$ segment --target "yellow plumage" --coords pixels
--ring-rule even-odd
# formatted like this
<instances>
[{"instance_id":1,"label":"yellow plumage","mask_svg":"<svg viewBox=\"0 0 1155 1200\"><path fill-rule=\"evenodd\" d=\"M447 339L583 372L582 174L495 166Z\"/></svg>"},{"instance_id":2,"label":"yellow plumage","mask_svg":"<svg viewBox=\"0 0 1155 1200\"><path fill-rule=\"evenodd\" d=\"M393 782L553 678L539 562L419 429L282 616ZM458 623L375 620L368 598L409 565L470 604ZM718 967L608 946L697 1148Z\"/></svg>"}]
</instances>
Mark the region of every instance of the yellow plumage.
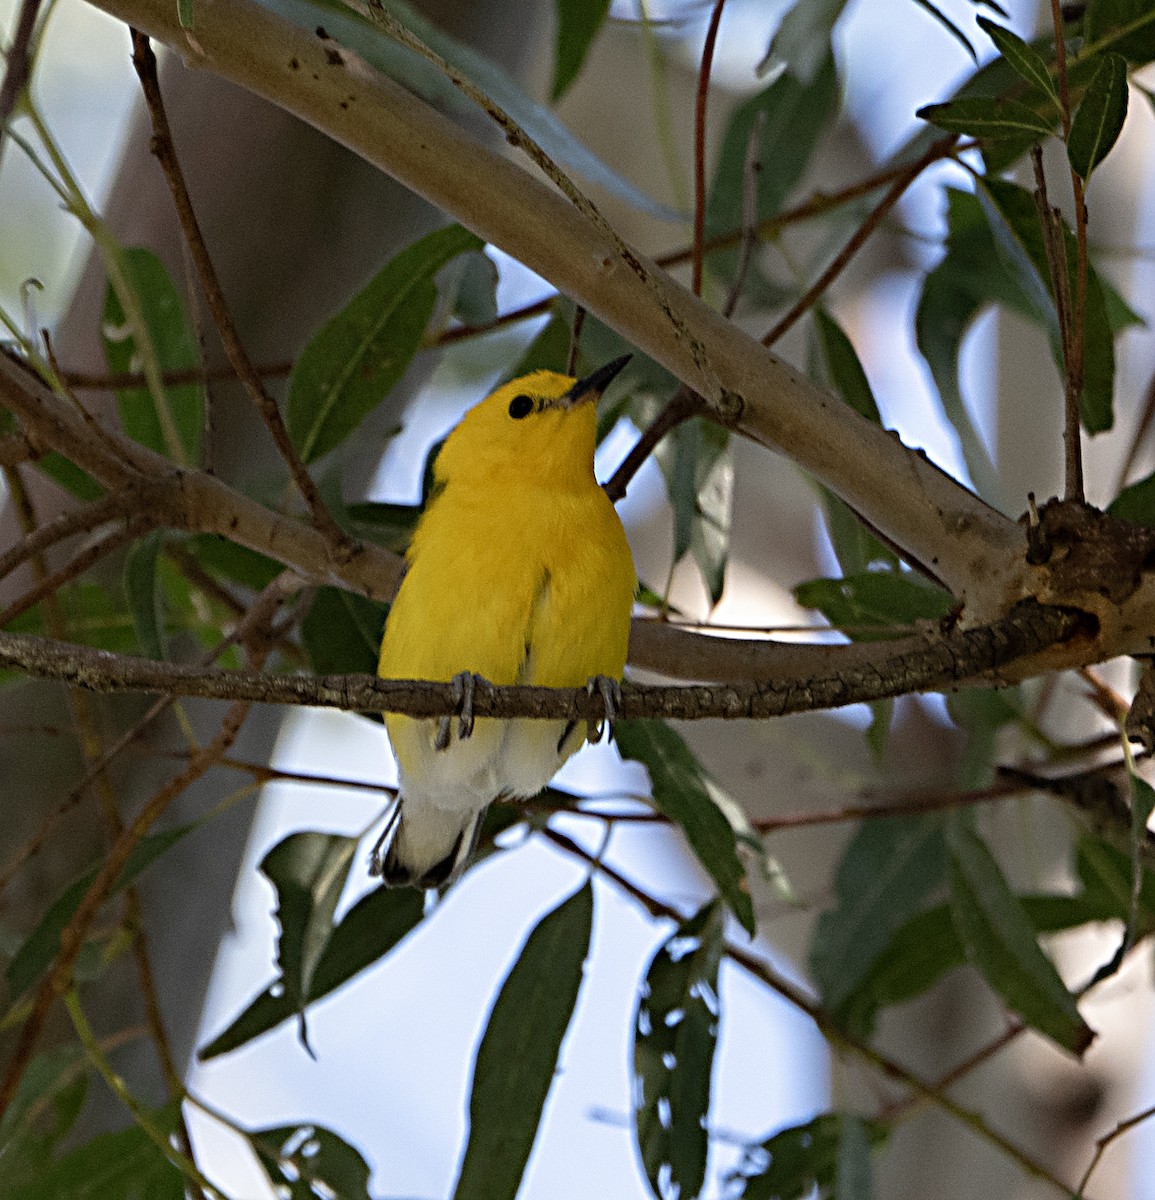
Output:
<instances>
[{"instance_id":1,"label":"yellow plumage","mask_svg":"<svg viewBox=\"0 0 1155 1200\"><path fill-rule=\"evenodd\" d=\"M620 680L625 663L635 576L630 550L614 506L593 477L597 397L626 360L619 360L582 381L543 370L504 385L467 413L445 442L435 462L433 493L408 549L408 571L390 611L381 647L380 676L448 681L466 671L495 683L577 687L598 675ZM455 877L467 862L484 809L498 796L525 797L536 794L585 739L585 728L553 721L478 719L471 737L436 748L439 722L390 714L385 720L401 773L398 818L381 870L387 883L435 886Z\"/></svg>"}]
</instances>

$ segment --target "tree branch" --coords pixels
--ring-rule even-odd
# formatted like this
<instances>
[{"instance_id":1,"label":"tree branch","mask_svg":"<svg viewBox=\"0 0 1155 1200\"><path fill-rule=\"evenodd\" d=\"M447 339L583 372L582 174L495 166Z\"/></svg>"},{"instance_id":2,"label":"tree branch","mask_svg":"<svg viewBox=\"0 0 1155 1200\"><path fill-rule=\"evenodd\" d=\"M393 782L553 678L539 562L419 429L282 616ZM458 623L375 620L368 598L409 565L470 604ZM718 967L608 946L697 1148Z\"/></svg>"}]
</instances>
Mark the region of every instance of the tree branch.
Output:
<instances>
[{"instance_id":1,"label":"tree branch","mask_svg":"<svg viewBox=\"0 0 1155 1200\"><path fill-rule=\"evenodd\" d=\"M992 625L904 640L897 645L874 643L874 661L849 665L843 659L861 659L860 646L825 646L826 673L807 677L779 677L758 681L672 686L623 684L618 714L621 718L756 719L830 708L925 690L952 690L969 683L1006 683L1020 677L1019 670L1059 643L1078 638L1085 628L1082 613L1026 602ZM450 683L381 679L367 675L299 676L213 669L125 656L27 635L0 633L0 665L94 690L158 692L217 699L326 707L350 711L397 712L425 718L454 713L460 703ZM586 690L518 686L499 687L480 679L475 690L474 709L476 717L531 717L586 721L602 717L602 699Z\"/></svg>"},{"instance_id":2,"label":"tree branch","mask_svg":"<svg viewBox=\"0 0 1155 1200\"><path fill-rule=\"evenodd\" d=\"M334 137L548 279L703 395L714 418L795 459L919 561L927 562L967 606L968 619L989 619L1026 592L1022 531L926 459L822 391L634 251L620 248L568 201L515 164L481 146L407 90L373 71L357 56L288 23L249 0L205 10L198 21L195 47L190 45L169 0L101 0L98 6L177 48L198 66L209 68L273 101Z\"/></svg>"}]
</instances>

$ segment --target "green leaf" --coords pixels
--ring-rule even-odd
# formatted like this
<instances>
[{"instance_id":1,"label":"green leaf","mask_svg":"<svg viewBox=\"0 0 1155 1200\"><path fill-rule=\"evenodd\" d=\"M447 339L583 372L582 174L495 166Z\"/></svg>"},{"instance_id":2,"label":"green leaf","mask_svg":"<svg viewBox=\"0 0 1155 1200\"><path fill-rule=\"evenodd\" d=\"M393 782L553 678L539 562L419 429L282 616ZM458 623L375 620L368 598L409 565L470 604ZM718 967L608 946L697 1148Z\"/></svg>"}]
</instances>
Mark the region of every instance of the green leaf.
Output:
<instances>
[{"instance_id":1,"label":"green leaf","mask_svg":"<svg viewBox=\"0 0 1155 1200\"><path fill-rule=\"evenodd\" d=\"M572 324L562 313L555 310L546 324L533 339L514 368L509 373L510 380L541 369L565 373L572 336Z\"/></svg>"},{"instance_id":2,"label":"green leaf","mask_svg":"<svg viewBox=\"0 0 1155 1200\"><path fill-rule=\"evenodd\" d=\"M353 299L314 336L297 361L290 380L287 413L288 431L304 462L311 463L343 442L384 398L404 374L420 345L437 300L434 276L451 258L483 247L480 239L460 226L453 224L423 237L396 255Z\"/></svg>"},{"instance_id":3,"label":"green leaf","mask_svg":"<svg viewBox=\"0 0 1155 1200\"><path fill-rule=\"evenodd\" d=\"M1073 170L1085 180L1112 149L1123 128L1128 108L1127 62L1120 54L1108 53L1103 56L1096 72L1073 119L1067 145L1068 158Z\"/></svg>"},{"instance_id":4,"label":"green leaf","mask_svg":"<svg viewBox=\"0 0 1155 1200\"><path fill-rule=\"evenodd\" d=\"M53 451L36 459L35 467L80 500L90 501L105 495L104 488L85 472L58 452Z\"/></svg>"},{"instance_id":5,"label":"green leaf","mask_svg":"<svg viewBox=\"0 0 1155 1200\"><path fill-rule=\"evenodd\" d=\"M548 106L534 102L508 72L468 44L451 37L404 0L381 0L380 6L418 37L423 43L470 78L563 167L608 190L614 196L663 221L681 220L681 215L651 198L596 156L564 124ZM394 79L435 108L450 115L475 120L479 111L440 69L400 43L345 4L324 3L324 27L336 41L360 54L371 66ZM268 7L311 34L318 24L318 5L307 0L269 0Z\"/></svg>"},{"instance_id":6,"label":"green leaf","mask_svg":"<svg viewBox=\"0 0 1155 1200\"><path fill-rule=\"evenodd\" d=\"M1138 67L1155 58L1155 13L1148 0L1089 0L1084 18L1084 54L1093 54L1105 49L1116 51Z\"/></svg>"},{"instance_id":7,"label":"green leaf","mask_svg":"<svg viewBox=\"0 0 1155 1200\"><path fill-rule=\"evenodd\" d=\"M218 574L229 580L256 591L262 590L278 576L284 568L282 564L246 547L214 534L197 534L185 539L183 545L202 567L213 574Z\"/></svg>"},{"instance_id":8,"label":"green leaf","mask_svg":"<svg viewBox=\"0 0 1155 1200\"><path fill-rule=\"evenodd\" d=\"M56 596L71 640L100 649L123 653L133 653L138 649L134 624L123 598L98 583L82 580L58 590ZM49 636L38 606L12 620L5 628L12 632Z\"/></svg>"},{"instance_id":9,"label":"green leaf","mask_svg":"<svg viewBox=\"0 0 1155 1200\"><path fill-rule=\"evenodd\" d=\"M642 985L634 1025L633 1068L636 1080L634 1124L638 1148L654 1196L675 1194L690 1200L698 1196L705 1180L708 1150L706 1119L709 1111L712 1069L720 1016L718 970L724 949L722 908L713 900L680 925L654 954Z\"/></svg>"},{"instance_id":10,"label":"green leaf","mask_svg":"<svg viewBox=\"0 0 1155 1200\"><path fill-rule=\"evenodd\" d=\"M163 372L196 369L202 365L199 347L179 294L161 260L149 250L140 247L123 249L120 254L126 281L136 294L158 369ZM198 462L204 427L204 387L198 383L165 387L160 401L146 388L124 389L117 392L122 427L129 436L161 454L192 465ZM101 329L105 358L110 371L116 373L141 371L142 351L111 284L107 285Z\"/></svg>"},{"instance_id":11,"label":"green leaf","mask_svg":"<svg viewBox=\"0 0 1155 1200\"><path fill-rule=\"evenodd\" d=\"M132 615L140 650L148 658L159 660L167 659L167 652L163 593L159 583L157 570L159 554L164 542L164 532L157 530L134 542L126 556L123 577L125 591Z\"/></svg>"},{"instance_id":12,"label":"green leaf","mask_svg":"<svg viewBox=\"0 0 1155 1200\"><path fill-rule=\"evenodd\" d=\"M308 984L307 1002L314 1004L387 955L424 919L424 896L417 890L379 887L366 894L350 909L329 935ZM278 979L266 987L226 1029L198 1052L198 1060L204 1061L238 1048L298 1013L293 1000Z\"/></svg>"},{"instance_id":13,"label":"green leaf","mask_svg":"<svg viewBox=\"0 0 1155 1200\"><path fill-rule=\"evenodd\" d=\"M4 1162L3 1180L0 1184L0 1196L39 1180L52 1163L57 1145L74 1124L86 1096L88 1060L79 1044L71 1043L37 1054L21 1077L11 1102L0 1121L0 1157Z\"/></svg>"},{"instance_id":14,"label":"green leaf","mask_svg":"<svg viewBox=\"0 0 1155 1200\"><path fill-rule=\"evenodd\" d=\"M555 0L557 26L554 73L550 99L556 103L578 76L589 50L609 11L610 0Z\"/></svg>"},{"instance_id":15,"label":"green leaf","mask_svg":"<svg viewBox=\"0 0 1155 1200\"><path fill-rule=\"evenodd\" d=\"M836 874L836 906L819 916L811 943L810 970L828 1008L837 1010L847 1001L908 919L922 908L928 895L945 881L946 853L942 819L936 815L864 820L847 846Z\"/></svg>"},{"instance_id":16,"label":"green leaf","mask_svg":"<svg viewBox=\"0 0 1155 1200\"><path fill-rule=\"evenodd\" d=\"M184 1178L141 1127L134 1125L121 1131L97 1136L46 1167L34 1181L8 1189L6 1179L0 1186L3 1200L156 1200L185 1200ZM176 1107L171 1106L151 1114L152 1121L167 1133L176 1135Z\"/></svg>"},{"instance_id":17,"label":"green leaf","mask_svg":"<svg viewBox=\"0 0 1155 1200\"><path fill-rule=\"evenodd\" d=\"M794 587L794 595L799 604L819 610L834 626L845 629L858 641L892 637L896 627L909 627L921 620L938 620L950 613L955 606L954 598L944 590L925 583L904 571L874 571L837 579L814 580Z\"/></svg>"},{"instance_id":18,"label":"green leaf","mask_svg":"<svg viewBox=\"0 0 1155 1200\"><path fill-rule=\"evenodd\" d=\"M824 375L832 387L845 402L858 413L877 424L881 423L881 415L864 369L851 341L829 311L819 305L814 311L814 327Z\"/></svg>"},{"instance_id":19,"label":"green leaf","mask_svg":"<svg viewBox=\"0 0 1155 1200\"><path fill-rule=\"evenodd\" d=\"M977 97L927 105L917 110L915 116L948 132L989 140L1016 138L1023 134L1033 135L1037 140L1052 134L1054 122L1042 116L1029 106L1017 100Z\"/></svg>"},{"instance_id":20,"label":"green leaf","mask_svg":"<svg viewBox=\"0 0 1155 1200\"><path fill-rule=\"evenodd\" d=\"M1155 471L1145 478L1125 487L1107 509L1108 513L1116 517L1149 527L1155 527Z\"/></svg>"},{"instance_id":21,"label":"green leaf","mask_svg":"<svg viewBox=\"0 0 1155 1200\"><path fill-rule=\"evenodd\" d=\"M459 260L460 271L452 313L466 326L483 326L494 322L498 315L496 291L499 279L496 263L483 251L465 253Z\"/></svg>"},{"instance_id":22,"label":"green leaf","mask_svg":"<svg viewBox=\"0 0 1155 1200\"><path fill-rule=\"evenodd\" d=\"M816 1186L821 1196L852 1194L844 1191L841 1171L848 1166L855 1182L860 1177L863 1147L878 1149L886 1139L890 1130L880 1122L868 1121L851 1114L827 1113L801 1124L781 1130L761 1143L746 1149L735 1179L742 1189L734 1193L734 1200L800 1200L811 1195Z\"/></svg>"},{"instance_id":23,"label":"green leaf","mask_svg":"<svg viewBox=\"0 0 1155 1200\"><path fill-rule=\"evenodd\" d=\"M725 584L725 571L729 553L734 477L728 431L700 417L682 422L662 441L654 454L663 472L674 517L674 558L677 563L688 553L692 554L714 605L720 600Z\"/></svg>"},{"instance_id":24,"label":"green leaf","mask_svg":"<svg viewBox=\"0 0 1155 1200\"><path fill-rule=\"evenodd\" d=\"M762 122L757 138L756 157L762 165L755 182L757 220L762 221L778 213L804 173L835 111L839 96L839 85L828 39L822 44L822 56L810 81L804 84L795 73L784 73L768 87L737 107L731 118L707 195L706 238L736 233L744 227L745 166L750 139L757 123ZM727 281L732 277L739 261L736 249L712 253L709 259L711 270ZM815 9L819 6L809 3L796 6L786 20L805 9Z\"/></svg>"},{"instance_id":25,"label":"green leaf","mask_svg":"<svg viewBox=\"0 0 1155 1200\"><path fill-rule=\"evenodd\" d=\"M318 674L376 673L381 638L388 606L339 589L324 587L318 589L301 626L302 639L313 669Z\"/></svg>"},{"instance_id":26,"label":"green leaf","mask_svg":"<svg viewBox=\"0 0 1155 1200\"><path fill-rule=\"evenodd\" d=\"M711 794L716 788L679 734L664 722L656 720L617 721L614 728L615 740L623 757L641 762L648 770L655 807L682 829L692 849L717 886L721 895L744 928L753 936L755 929L753 906L745 882L745 872L737 853L735 830Z\"/></svg>"},{"instance_id":27,"label":"green leaf","mask_svg":"<svg viewBox=\"0 0 1155 1200\"><path fill-rule=\"evenodd\" d=\"M977 23L988 35L1009 65L1025 80L1044 94L1050 97L1057 107L1060 103L1056 85L1041 54L1011 30L994 22L983 16L977 16ZM1061 106L1056 110L1061 115Z\"/></svg>"},{"instance_id":28,"label":"green leaf","mask_svg":"<svg viewBox=\"0 0 1155 1200\"><path fill-rule=\"evenodd\" d=\"M369 1182L370 1169L360 1152L330 1130L310 1123L254 1130L247 1135L253 1150L277 1196L287 1200L370 1200Z\"/></svg>"},{"instance_id":29,"label":"green leaf","mask_svg":"<svg viewBox=\"0 0 1155 1200\"><path fill-rule=\"evenodd\" d=\"M99 872L99 866L93 866L75 881L51 904L41 921L20 947L9 963L5 975L12 1000L18 1000L40 977L60 952L60 936L74 915L81 901ZM137 844L117 879L110 894L117 894L133 883L149 866L177 842L200 825L194 822L147 836Z\"/></svg>"},{"instance_id":30,"label":"green leaf","mask_svg":"<svg viewBox=\"0 0 1155 1200\"><path fill-rule=\"evenodd\" d=\"M579 992L589 948L593 914L593 890L589 881L540 921L528 937L493 1006L475 1060L471 1090L469 1136L455 1189L454 1200L514 1200L523 1176Z\"/></svg>"},{"instance_id":31,"label":"green leaf","mask_svg":"<svg viewBox=\"0 0 1155 1200\"><path fill-rule=\"evenodd\" d=\"M954 925L971 961L980 969L992 988L1025 1022L1074 1054L1082 1055L1095 1036L1079 1014L1076 1004L1051 962L1039 946L1034 931L1017 897L1012 893L991 853L977 836L957 820L951 823L950 848L951 908Z\"/></svg>"},{"instance_id":32,"label":"green leaf","mask_svg":"<svg viewBox=\"0 0 1155 1200\"><path fill-rule=\"evenodd\" d=\"M854 1115L846 1115L843 1119L837 1159L837 1179L834 1194L838 1200L870 1200L873 1193L870 1137L866 1122L861 1118Z\"/></svg>"},{"instance_id":33,"label":"green leaf","mask_svg":"<svg viewBox=\"0 0 1155 1200\"><path fill-rule=\"evenodd\" d=\"M277 894L276 915L280 930L277 946L277 962L280 972L279 985L298 1017L301 1043L308 1049L305 1009L310 995L313 975L332 933L334 913L344 888L358 839L306 830L287 836L266 854L259 869L272 882Z\"/></svg>"},{"instance_id":34,"label":"green leaf","mask_svg":"<svg viewBox=\"0 0 1155 1200\"><path fill-rule=\"evenodd\" d=\"M832 31L846 6L847 0L806 0L792 5L781 21L766 54L757 69L759 75L784 73L804 84L811 84L829 61Z\"/></svg>"}]
</instances>

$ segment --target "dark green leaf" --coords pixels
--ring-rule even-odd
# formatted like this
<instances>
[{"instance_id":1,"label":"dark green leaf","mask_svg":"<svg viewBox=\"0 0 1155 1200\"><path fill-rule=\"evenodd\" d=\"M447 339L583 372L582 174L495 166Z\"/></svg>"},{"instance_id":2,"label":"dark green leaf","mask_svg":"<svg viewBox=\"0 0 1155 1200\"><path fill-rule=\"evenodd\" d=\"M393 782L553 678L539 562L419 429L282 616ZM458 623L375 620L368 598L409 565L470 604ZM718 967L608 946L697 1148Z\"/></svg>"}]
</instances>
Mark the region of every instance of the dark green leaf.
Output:
<instances>
[{"instance_id":1,"label":"dark green leaf","mask_svg":"<svg viewBox=\"0 0 1155 1200\"><path fill-rule=\"evenodd\" d=\"M57 590L56 595L71 640L100 649L124 653L133 653L138 649L132 617L123 598L98 583L83 580ZM5 627L12 632L49 635L37 606L14 619Z\"/></svg>"},{"instance_id":2,"label":"dark green leaf","mask_svg":"<svg viewBox=\"0 0 1155 1200\"><path fill-rule=\"evenodd\" d=\"M471 1089L469 1137L454 1194L454 1200L514 1200L523 1176L579 992L592 929L593 891L589 881L544 918L528 937L495 1002L476 1055Z\"/></svg>"},{"instance_id":3,"label":"dark green leaf","mask_svg":"<svg viewBox=\"0 0 1155 1200\"><path fill-rule=\"evenodd\" d=\"M1084 20L1084 56L1093 56L1104 50L1117 51L1137 66L1150 62L1155 56L1155 10L1151 9L1150 0L1089 0Z\"/></svg>"},{"instance_id":4,"label":"dark green leaf","mask_svg":"<svg viewBox=\"0 0 1155 1200\"><path fill-rule=\"evenodd\" d=\"M201 566L213 574L218 574L255 591L260 591L279 575L284 568L282 564L246 547L214 534L198 534L186 539L183 544Z\"/></svg>"},{"instance_id":5,"label":"dark green leaf","mask_svg":"<svg viewBox=\"0 0 1155 1200\"><path fill-rule=\"evenodd\" d=\"M194 0L177 0L177 6L178 20L182 28L190 30L194 29Z\"/></svg>"},{"instance_id":6,"label":"dark green leaf","mask_svg":"<svg viewBox=\"0 0 1155 1200\"><path fill-rule=\"evenodd\" d=\"M663 472L674 517L674 556L676 563L689 551L698 566L713 603L718 603L724 590L726 565L729 553L734 479L728 431L699 417L683 422L659 443L655 456Z\"/></svg>"},{"instance_id":7,"label":"dark green leaf","mask_svg":"<svg viewBox=\"0 0 1155 1200\"><path fill-rule=\"evenodd\" d=\"M979 15L976 22L988 35L1004 58L1021 77L1052 99L1055 105L1059 105L1059 97L1055 83L1052 79L1046 62L1040 53L1011 30Z\"/></svg>"},{"instance_id":8,"label":"dark green leaf","mask_svg":"<svg viewBox=\"0 0 1155 1200\"><path fill-rule=\"evenodd\" d=\"M837 1180L833 1195L839 1200L869 1200L873 1193L870 1133L865 1120L855 1115L846 1115L843 1119L837 1159Z\"/></svg>"},{"instance_id":9,"label":"dark green leaf","mask_svg":"<svg viewBox=\"0 0 1155 1200\"><path fill-rule=\"evenodd\" d=\"M918 110L916 116L948 132L984 139L995 140L1018 137L1023 134L1033 135L1037 140L1050 135L1055 123L1042 116L1029 106L1017 100L976 97L928 105Z\"/></svg>"},{"instance_id":10,"label":"dark green leaf","mask_svg":"<svg viewBox=\"0 0 1155 1200\"><path fill-rule=\"evenodd\" d=\"M120 256L125 281L135 294L151 344L152 353L158 372L194 369L201 367L199 347L179 294L159 257L144 248L125 248ZM191 465L198 463L204 424L204 388L199 383L163 387L158 398L147 388L125 389L118 392L120 418L126 433L157 452ZM106 362L112 373L140 372L145 357L112 284L107 285L101 331Z\"/></svg>"},{"instance_id":11,"label":"dark green leaf","mask_svg":"<svg viewBox=\"0 0 1155 1200\"><path fill-rule=\"evenodd\" d=\"M53 451L37 459L35 464L37 468L77 498L86 501L91 501L104 495L104 488L85 472L59 453Z\"/></svg>"},{"instance_id":12,"label":"dark green leaf","mask_svg":"<svg viewBox=\"0 0 1155 1200\"><path fill-rule=\"evenodd\" d=\"M286 1200L370 1200L369 1183L370 1169L360 1152L330 1130L311 1124L253 1130L248 1135L248 1139L276 1195Z\"/></svg>"},{"instance_id":13,"label":"dark green leaf","mask_svg":"<svg viewBox=\"0 0 1155 1200\"><path fill-rule=\"evenodd\" d=\"M454 315L466 326L485 326L493 322L498 316L496 293L498 281L498 270L492 259L482 251L465 253L460 260L460 270L453 309Z\"/></svg>"},{"instance_id":14,"label":"dark green leaf","mask_svg":"<svg viewBox=\"0 0 1155 1200\"><path fill-rule=\"evenodd\" d=\"M345 515L350 533L400 554L405 552L421 513L420 506L368 501L347 505Z\"/></svg>"},{"instance_id":15,"label":"dark green leaf","mask_svg":"<svg viewBox=\"0 0 1155 1200\"><path fill-rule=\"evenodd\" d=\"M73 1125L86 1094L88 1059L79 1044L72 1043L44 1051L34 1058L20 1080L12 1100L0 1121L0 1158L4 1162L3 1180L0 1184L0 1197L39 1179L52 1163L56 1146Z\"/></svg>"},{"instance_id":16,"label":"dark green leaf","mask_svg":"<svg viewBox=\"0 0 1155 1200\"><path fill-rule=\"evenodd\" d=\"M806 0L806 3L794 3L781 21L764 58L757 69L759 74L783 72L804 84L810 84L829 62L831 38L834 27L846 5L846 0Z\"/></svg>"},{"instance_id":17,"label":"dark green leaf","mask_svg":"<svg viewBox=\"0 0 1155 1200\"><path fill-rule=\"evenodd\" d=\"M1012 893L992 855L983 842L959 821L951 825L950 848L951 908L954 925L971 961L980 969L995 992L1030 1025L1076 1055L1082 1055L1094 1037L1055 968L1039 946L1034 931L1018 898Z\"/></svg>"},{"instance_id":18,"label":"dark green leaf","mask_svg":"<svg viewBox=\"0 0 1155 1200\"><path fill-rule=\"evenodd\" d=\"M396 255L351 301L314 336L297 361L289 385L287 421L290 434L304 461L310 463L340 444L383 399L404 374L419 347L436 302L435 274L455 256L482 248L482 241L459 225L451 225L423 237Z\"/></svg>"},{"instance_id":19,"label":"dark green leaf","mask_svg":"<svg viewBox=\"0 0 1155 1200\"><path fill-rule=\"evenodd\" d=\"M517 378L537 370L548 370L565 373L572 336L571 322L560 312L554 310L545 326L539 331L525 351L514 369L509 372L509 379Z\"/></svg>"},{"instance_id":20,"label":"dark green leaf","mask_svg":"<svg viewBox=\"0 0 1155 1200\"><path fill-rule=\"evenodd\" d=\"M10 1190L0 1183L3 1200L185 1200L184 1177L142 1129L134 1125L121 1131L96 1137L47 1166L36 1179ZM169 1134L176 1134L175 1106L151 1114L151 1120Z\"/></svg>"},{"instance_id":21,"label":"dark green leaf","mask_svg":"<svg viewBox=\"0 0 1155 1200\"><path fill-rule=\"evenodd\" d=\"M1099 67L1073 119L1067 145L1068 158L1074 171L1085 180L1112 149L1122 130L1126 118L1128 103L1127 62L1120 54L1109 53L1102 56Z\"/></svg>"},{"instance_id":22,"label":"dark green leaf","mask_svg":"<svg viewBox=\"0 0 1155 1200\"><path fill-rule=\"evenodd\" d=\"M554 74L550 98L556 103L578 76L590 47L602 25L609 10L610 0L555 0L557 27Z\"/></svg>"},{"instance_id":23,"label":"dark green leaf","mask_svg":"<svg viewBox=\"0 0 1155 1200\"><path fill-rule=\"evenodd\" d=\"M813 580L795 587L794 595L799 604L820 610L833 626L847 630L857 641L891 637L897 627L909 627L921 620L939 620L955 607L955 600L945 591L923 582L909 573L894 571L873 571L838 579Z\"/></svg>"},{"instance_id":24,"label":"dark green leaf","mask_svg":"<svg viewBox=\"0 0 1155 1200\"><path fill-rule=\"evenodd\" d=\"M854 1143L844 1159L856 1174L860 1168L862 1143L876 1149L885 1141L889 1131L885 1125L848 1114L827 1113L801 1124L780 1131L759 1144L747 1148L735 1179L742 1189L734 1194L734 1200L803 1200L817 1187L821 1196L842 1195L840 1171L844 1161L843 1145L849 1138Z\"/></svg>"},{"instance_id":25,"label":"dark green leaf","mask_svg":"<svg viewBox=\"0 0 1155 1200\"><path fill-rule=\"evenodd\" d=\"M12 999L18 999L35 983L60 952L60 935L68 924L99 871L99 867L93 867L66 889L50 907L36 928L23 943L8 965L5 976ZM132 883L161 855L200 824L195 822L158 833L148 835L138 843L116 881L111 894L117 894Z\"/></svg>"},{"instance_id":26,"label":"dark green leaf","mask_svg":"<svg viewBox=\"0 0 1155 1200\"><path fill-rule=\"evenodd\" d=\"M803 174L838 104L839 84L827 41L812 81L803 84L795 73L783 74L765 90L738 106L731 118L708 193L706 215L706 233L709 238L735 233L744 227L745 166L751 134L757 122L762 122L757 141L757 160L763 165L756 178L756 215L759 222L777 214ZM727 250L710 255L710 268L724 279L731 279L738 263L737 251ZM797 5L790 15L819 7L812 4Z\"/></svg>"},{"instance_id":27,"label":"dark green leaf","mask_svg":"<svg viewBox=\"0 0 1155 1200\"><path fill-rule=\"evenodd\" d=\"M260 870L273 884L277 894L276 915L280 930L277 946L277 962L280 972L279 984L300 1020L300 1040L308 1048L304 1011L310 995L313 975L333 931L333 916L342 893L358 841L354 838L311 831L290 834L269 851L260 864Z\"/></svg>"},{"instance_id":28,"label":"dark green leaf","mask_svg":"<svg viewBox=\"0 0 1155 1200\"><path fill-rule=\"evenodd\" d=\"M878 424L881 420L880 413L864 369L851 341L831 314L823 306L814 309L814 325L825 378L845 403L861 415Z\"/></svg>"},{"instance_id":29,"label":"dark green leaf","mask_svg":"<svg viewBox=\"0 0 1155 1200\"><path fill-rule=\"evenodd\" d=\"M755 928L753 907L745 882L745 872L737 855L735 831L710 793L718 791L681 737L664 722L655 720L618 721L614 728L615 740L623 757L640 761L649 773L655 806L682 829L692 849L717 886L721 895L744 928L753 936Z\"/></svg>"},{"instance_id":30,"label":"dark green leaf","mask_svg":"<svg viewBox=\"0 0 1155 1200\"><path fill-rule=\"evenodd\" d=\"M1143 479L1125 487L1109 506L1107 511L1113 516L1150 527L1155 527L1155 471Z\"/></svg>"},{"instance_id":31,"label":"dark green leaf","mask_svg":"<svg viewBox=\"0 0 1155 1200\"><path fill-rule=\"evenodd\" d=\"M302 639L314 671L320 674L376 673L381 638L388 606L340 589L324 587L317 589L314 600L302 624Z\"/></svg>"},{"instance_id":32,"label":"dark green leaf","mask_svg":"<svg viewBox=\"0 0 1155 1200\"><path fill-rule=\"evenodd\" d=\"M146 657L158 660L167 659L167 652L163 595L158 579L157 571L158 557L164 538L163 531L154 531L134 543L126 556L124 570L124 587L132 615L140 650Z\"/></svg>"},{"instance_id":33,"label":"dark green leaf","mask_svg":"<svg viewBox=\"0 0 1155 1200\"><path fill-rule=\"evenodd\" d=\"M380 887L368 893L357 902L331 932L309 981L308 1002L313 1003L334 991L365 969L382 959L423 920L424 896L415 889L391 889ZM285 989L276 981L263 990L224 1031L199 1051L198 1058L204 1061L235 1049L297 1014L295 1005Z\"/></svg>"},{"instance_id":34,"label":"dark green leaf","mask_svg":"<svg viewBox=\"0 0 1155 1200\"><path fill-rule=\"evenodd\" d=\"M633 1069L636 1078L634 1121L638 1148L654 1196L674 1194L689 1200L697 1197L705 1181L708 1147L706 1120L709 1111L712 1069L720 1016L718 970L724 949L722 910L715 900L680 925L654 954L641 989L634 1027Z\"/></svg>"},{"instance_id":35,"label":"dark green leaf","mask_svg":"<svg viewBox=\"0 0 1155 1200\"><path fill-rule=\"evenodd\" d=\"M847 847L836 874L836 906L820 915L812 938L810 968L827 1007L837 1010L846 1002L890 944L896 932L921 909L928 895L943 884L946 871L946 853L942 819L935 815L863 821Z\"/></svg>"}]
</instances>

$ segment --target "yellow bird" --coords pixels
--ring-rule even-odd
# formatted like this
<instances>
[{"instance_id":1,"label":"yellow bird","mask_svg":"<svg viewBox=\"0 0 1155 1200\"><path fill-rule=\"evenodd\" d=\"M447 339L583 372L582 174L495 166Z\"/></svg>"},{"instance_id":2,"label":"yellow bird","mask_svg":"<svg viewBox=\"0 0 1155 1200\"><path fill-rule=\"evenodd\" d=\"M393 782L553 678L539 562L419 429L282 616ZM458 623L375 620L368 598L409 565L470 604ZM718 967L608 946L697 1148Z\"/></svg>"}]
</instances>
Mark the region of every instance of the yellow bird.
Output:
<instances>
[{"instance_id":1,"label":"yellow bird","mask_svg":"<svg viewBox=\"0 0 1155 1200\"><path fill-rule=\"evenodd\" d=\"M467 413L435 458L433 491L407 552L408 569L386 622L379 662L380 677L453 681L468 700L474 674L498 685L601 686L610 707L608 681L622 678L636 577L628 542L614 506L595 479L596 401L628 360L628 355L581 379L541 370L505 384ZM535 719L479 719L465 738L448 721L386 714L386 724L400 772L398 800L379 846L389 838L382 860L375 850L371 869L391 885L439 886L456 878L469 860L486 807L498 797L533 797L587 738L587 725Z\"/></svg>"}]
</instances>

